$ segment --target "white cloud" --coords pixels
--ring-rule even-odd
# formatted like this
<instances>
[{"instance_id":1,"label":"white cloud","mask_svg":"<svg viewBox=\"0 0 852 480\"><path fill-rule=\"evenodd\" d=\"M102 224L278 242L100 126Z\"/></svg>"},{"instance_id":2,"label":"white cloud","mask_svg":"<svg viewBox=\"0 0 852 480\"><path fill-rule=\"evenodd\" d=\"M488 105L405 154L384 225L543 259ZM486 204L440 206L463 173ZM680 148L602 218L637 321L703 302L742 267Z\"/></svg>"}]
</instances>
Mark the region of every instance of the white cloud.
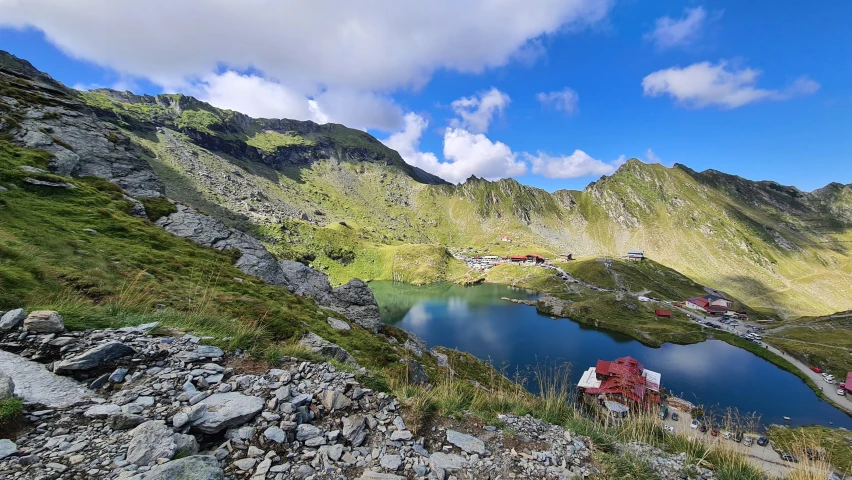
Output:
<instances>
[{"instance_id":1,"label":"white cloud","mask_svg":"<svg viewBox=\"0 0 852 480\"><path fill-rule=\"evenodd\" d=\"M486 133L494 116L502 115L503 110L507 107L510 102L510 97L506 94L493 87L489 91L480 93L471 97L463 97L452 102L451 106L454 112L461 118L451 120L451 126L455 128L462 128L475 133Z\"/></svg>"},{"instance_id":2,"label":"white cloud","mask_svg":"<svg viewBox=\"0 0 852 480\"><path fill-rule=\"evenodd\" d=\"M575 91L567 87L561 91L541 92L536 95L537 100L546 106L550 106L556 110L564 112L569 115L577 112L579 97Z\"/></svg>"},{"instance_id":3,"label":"white cloud","mask_svg":"<svg viewBox=\"0 0 852 480\"><path fill-rule=\"evenodd\" d=\"M653 42L657 48L661 50L681 46L689 45L695 42L699 37L707 19L707 13L702 6L692 8L687 8L683 17L677 20L667 16L657 19L655 23L655 29L644 36L645 39Z\"/></svg>"},{"instance_id":4,"label":"white cloud","mask_svg":"<svg viewBox=\"0 0 852 480\"><path fill-rule=\"evenodd\" d=\"M224 65L238 71L250 66L273 78L328 87L343 86L357 90L386 91L401 87L423 85L438 68L473 73L507 64L514 56L537 50L539 37L596 24L607 16L612 0L543 0L531 3L524 0L419 1L415 0L342 2L338 0L293 1L263 0L230 1L226 0L151 0L133 3L110 0L0 0L0 25L22 28L29 26L44 31L48 39L71 55L166 85L175 85L187 78L204 76Z\"/></svg>"},{"instance_id":5,"label":"white cloud","mask_svg":"<svg viewBox=\"0 0 852 480\"><path fill-rule=\"evenodd\" d=\"M449 128L445 131L443 155L448 160L443 165L446 172L441 176L450 181L461 181L471 175L476 175L490 180L524 175L527 171L527 165L518 160L508 145L501 142L493 142L482 134L475 134L460 128Z\"/></svg>"},{"instance_id":6,"label":"white cloud","mask_svg":"<svg viewBox=\"0 0 852 480\"><path fill-rule=\"evenodd\" d=\"M726 109L731 109L762 100L786 100L796 96L814 94L820 87L818 83L806 77L801 77L785 89L777 90L756 88L756 82L762 71L749 68L729 69L726 61L714 65L709 62L696 63L684 68L672 67L649 74L642 81L644 95L653 97L668 95L675 99L676 103L683 106L699 108L714 106Z\"/></svg>"},{"instance_id":7,"label":"white cloud","mask_svg":"<svg viewBox=\"0 0 852 480\"><path fill-rule=\"evenodd\" d=\"M482 134L476 134L460 128L446 128L444 135L443 157L447 160L441 161L433 152L423 152L419 150L421 136L428 126L428 122L421 116L414 113L408 113L405 117L405 128L383 141L387 146L397 151L406 162L453 183L459 183L473 175L493 180L501 178L525 175L528 166L518 159L509 146L501 142L493 142Z\"/></svg>"},{"instance_id":8,"label":"white cloud","mask_svg":"<svg viewBox=\"0 0 852 480\"><path fill-rule=\"evenodd\" d=\"M387 131L395 131L403 126L403 115L401 109L390 98L378 94L341 89L322 91L311 98L280 83L254 75L241 74L233 71L227 71L220 74L209 74L193 85L178 88L218 107L235 110L254 117L275 118L288 118L300 120L312 120L319 123L333 122L364 130L371 128Z\"/></svg>"},{"instance_id":9,"label":"white cloud","mask_svg":"<svg viewBox=\"0 0 852 480\"><path fill-rule=\"evenodd\" d=\"M536 156L525 152L524 157L532 164L532 173L549 178L568 179L612 174L624 161L622 157L612 162L606 162L595 159L581 150L575 150L571 155L553 156L538 151Z\"/></svg>"},{"instance_id":10,"label":"white cloud","mask_svg":"<svg viewBox=\"0 0 852 480\"><path fill-rule=\"evenodd\" d=\"M645 158L648 163L662 163L662 159L656 155L654 151L650 148L648 148L646 152Z\"/></svg>"}]
</instances>

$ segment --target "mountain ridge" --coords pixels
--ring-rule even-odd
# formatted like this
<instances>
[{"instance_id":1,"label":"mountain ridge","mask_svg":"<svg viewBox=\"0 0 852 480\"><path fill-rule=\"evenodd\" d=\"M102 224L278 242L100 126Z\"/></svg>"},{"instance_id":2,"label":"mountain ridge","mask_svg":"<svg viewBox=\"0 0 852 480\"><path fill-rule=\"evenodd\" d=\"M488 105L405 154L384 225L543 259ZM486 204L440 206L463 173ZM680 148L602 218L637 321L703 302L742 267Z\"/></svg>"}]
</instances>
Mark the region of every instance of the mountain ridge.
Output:
<instances>
[{"instance_id":1,"label":"mountain ridge","mask_svg":"<svg viewBox=\"0 0 852 480\"><path fill-rule=\"evenodd\" d=\"M852 185L831 184L809 193L768 181L756 182L712 170L697 172L680 164L670 167L630 159L615 172L579 190L547 191L509 179L490 181L473 176L457 186L408 165L399 155L366 133L333 124L323 125L284 119L256 119L178 94L143 96L109 90L78 92L62 86L24 61L0 54L0 69L18 68L15 76L0 77L0 105L0 129L26 147L44 149L54 155L53 169L76 175L94 175L116 182L133 196L164 196L221 219L227 224L253 233L279 258L303 261L328 273L336 285L357 277L367 280L406 278L416 283L456 279L461 267L445 253L448 247L498 254L535 253L547 255L570 252L579 257L620 256L628 249L641 248L654 259L707 286L730 292L753 307L784 316L822 315L852 308L852 255L847 246L852 240ZM418 261L434 267L417 269Z\"/></svg>"}]
</instances>

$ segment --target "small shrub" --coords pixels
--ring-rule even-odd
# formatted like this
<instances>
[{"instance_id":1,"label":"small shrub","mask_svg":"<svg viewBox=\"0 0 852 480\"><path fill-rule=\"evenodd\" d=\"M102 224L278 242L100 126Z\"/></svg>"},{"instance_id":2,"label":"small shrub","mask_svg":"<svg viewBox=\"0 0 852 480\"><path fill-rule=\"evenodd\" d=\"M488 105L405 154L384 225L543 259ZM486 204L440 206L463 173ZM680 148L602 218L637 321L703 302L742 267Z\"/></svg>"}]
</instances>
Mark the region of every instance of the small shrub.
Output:
<instances>
[{"instance_id":1,"label":"small shrub","mask_svg":"<svg viewBox=\"0 0 852 480\"><path fill-rule=\"evenodd\" d=\"M139 200L143 205L149 219L153 222L163 217L171 214L177 212L177 208L164 197L156 197L154 198L143 198Z\"/></svg>"},{"instance_id":2,"label":"small shrub","mask_svg":"<svg viewBox=\"0 0 852 480\"><path fill-rule=\"evenodd\" d=\"M0 430L5 429L18 420L23 410L23 403L21 399L17 398L9 398L4 400L0 400Z\"/></svg>"}]
</instances>

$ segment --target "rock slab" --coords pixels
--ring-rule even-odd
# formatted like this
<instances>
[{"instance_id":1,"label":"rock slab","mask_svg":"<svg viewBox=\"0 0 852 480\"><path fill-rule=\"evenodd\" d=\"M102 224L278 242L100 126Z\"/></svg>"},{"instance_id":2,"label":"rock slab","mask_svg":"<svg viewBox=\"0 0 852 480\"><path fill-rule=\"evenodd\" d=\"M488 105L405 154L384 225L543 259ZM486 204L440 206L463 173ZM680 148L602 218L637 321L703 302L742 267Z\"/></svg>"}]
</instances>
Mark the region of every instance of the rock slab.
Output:
<instances>
[{"instance_id":1,"label":"rock slab","mask_svg":"<svg viewBox=\"0 0 852 480\"><path fill-rule=\"evenodd\" d=\"M37 333L58 333L64 331L64 323L62 317L55 311L42 310L32 312L24 319L24 327L27 331Z\"/></svg>"},{"instance_id":2,"label":"rock slab","mask_svg":"<svg viewBox=\"0 0 852 480\"><path fill-rule=\"evenodd\" d=\"M64 360L55 365L55 370L88 370L118 359L124 356L136 353L132 348L120 342L113 341L99 345L84 352L79 356Z\"/></svg>"},{"instance_id":3,"label":"rock slab","mask_svg":"<svg viewBox=\"0 0 852 480\"><path fill-rule=\"evenodd\" d=\"M232 426L238 426L254 418L264 407L264 400L258 397L247 396L237 392L215 393L203 401L207 406L207 410L202 416L192 423L194 429L202 433L213 434Z\"/></svg>"},{"instance_id":4,"label":"rock slab","mask_svg":"<svg viewBox=\"0 0 852 480\"><path fill-rule=\"evenodd\" d=\"M0 317L0 331L7 331L18 327L21 323L26 317L26 313L23 309L19 308L7 312Z\"/></svg>"},{"instance_id":5,"label":"rock slab","mask_svg":"<svg viewBox=\"0 0 852 480\"><path fill-rule=\"evenodd\" d=\"M74 380L51 373L42 364L32 361L11 353L0 350L0 363L3 367L3 371L12 378L15 386L15 393L27 403L40 403L49 408L63 408L73 405L90 401L95 396Z\"/></svg>"},{"instance_id":6,"label":"rock slab","mask_svg":"<svg viewBox=\"0 0 852 480\"><path fill-rule=\"evenodd\" d=\"M447 430L446 437L448 442L458 447L462 450L468 453L475 453L481 455L486 452L485 445L483 441L475 437L452 430Z\"/></svg>"}]
</instances>

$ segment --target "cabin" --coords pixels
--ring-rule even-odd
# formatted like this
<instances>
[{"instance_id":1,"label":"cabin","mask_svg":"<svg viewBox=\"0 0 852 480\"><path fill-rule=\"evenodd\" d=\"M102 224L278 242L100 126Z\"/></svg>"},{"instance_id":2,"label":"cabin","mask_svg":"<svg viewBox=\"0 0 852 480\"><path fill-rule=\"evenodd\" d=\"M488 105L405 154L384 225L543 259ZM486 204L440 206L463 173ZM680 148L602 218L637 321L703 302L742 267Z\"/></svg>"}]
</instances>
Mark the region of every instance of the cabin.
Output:
<instances>
[{"instance_id":1,"label":"cabin","mask_svg":"<svg viewBox=\"0 0 852 480\"><path fill-rule=\"evenodd\" d=\"M588 369L582 376L578 385L578 390L586 401L591 401L608 410L612 416L618 418L626 416L629 409L648 410L660 403L661 374L647 369L637 360L630 357L624 357L613 361L598 360L596 366Z\"/></svg>"},{"instance_id":2,"label":"cabin","mask_svg":"<svg viewBox=\"0 0 852 480\"><path fill-rule=\"evenodd\" d=\"M527 260L527 256L523 255L517 256L519 255L513 255L508 258L510 264L521 264L526 262Z\"/></svg>"},{"instance_id":3,"label":"cabin","mask_svg":"<svg viewBox=\"0 0 852 480\"><path fill-rule=\"evenodd\" d=\"M709 295L702 298L707 300L711 306L717 306L724 307L728 309L732 309L733 303L728 299L719 295Z\"/></svg>"},{"instance_id":4,"label":"cabin","mask_svg":"<svg viewBox=\"0 0 852 480\"><path fill-rule=\"evenodd\" d=\"M545 263L545 258L536 254L530 254L526 255L526 261L532 264L541 264Z\"/></svg>"},{"instance_id":5,"label":"cabin","mask_svg":"<svg viewBox=\"0 0 852 480\"><path fill-rule=\"evenodd\" d=\"M655 309L655 314L657 317L664 318L671 318L673 313L669 310L665 310L657 309L656 311Z\"/></svg>"},{"instance_id":6,"label":"cabin","mask_svg":"<svg viewBox=\"0 0 852 480\"><path fill-rule=\"evenodd\" d=\"M626 259L632 261L640 261L644 260L645 256L644 254L644 250L629 250L626 255Z\"/></svg>"},{"instance_id":7,"label":"cabin","mask_svg":"<svg viewBox=\"0 0 852 480\"><path fill-rule=\"evenodd\" d=\"M509 236L503 235L502 235L500 239L501 242L510 242L512 241Z\"/></svg>"},{"instance_id":8,"label":"cabin","mask_svg":"<svg viewBox=\"0 0 852 480\"><path fill-rule=\"evenodd\" d=\"M565 253L559 255L559 258L564 261L570 261L574 260L573 255L572 253Z\"/></svg>"},{"instance_id":9,"label":"cabin","mask_svg":"<svg viewBox=\"0 0 852 480\"><path fill-rule=\"evenodd\" d=\"M706 311L707 307L709 306L709 302L704 298L690 298L686 300L685 305L686 308L694 310Z\"/></svg>"}]
</instances>

